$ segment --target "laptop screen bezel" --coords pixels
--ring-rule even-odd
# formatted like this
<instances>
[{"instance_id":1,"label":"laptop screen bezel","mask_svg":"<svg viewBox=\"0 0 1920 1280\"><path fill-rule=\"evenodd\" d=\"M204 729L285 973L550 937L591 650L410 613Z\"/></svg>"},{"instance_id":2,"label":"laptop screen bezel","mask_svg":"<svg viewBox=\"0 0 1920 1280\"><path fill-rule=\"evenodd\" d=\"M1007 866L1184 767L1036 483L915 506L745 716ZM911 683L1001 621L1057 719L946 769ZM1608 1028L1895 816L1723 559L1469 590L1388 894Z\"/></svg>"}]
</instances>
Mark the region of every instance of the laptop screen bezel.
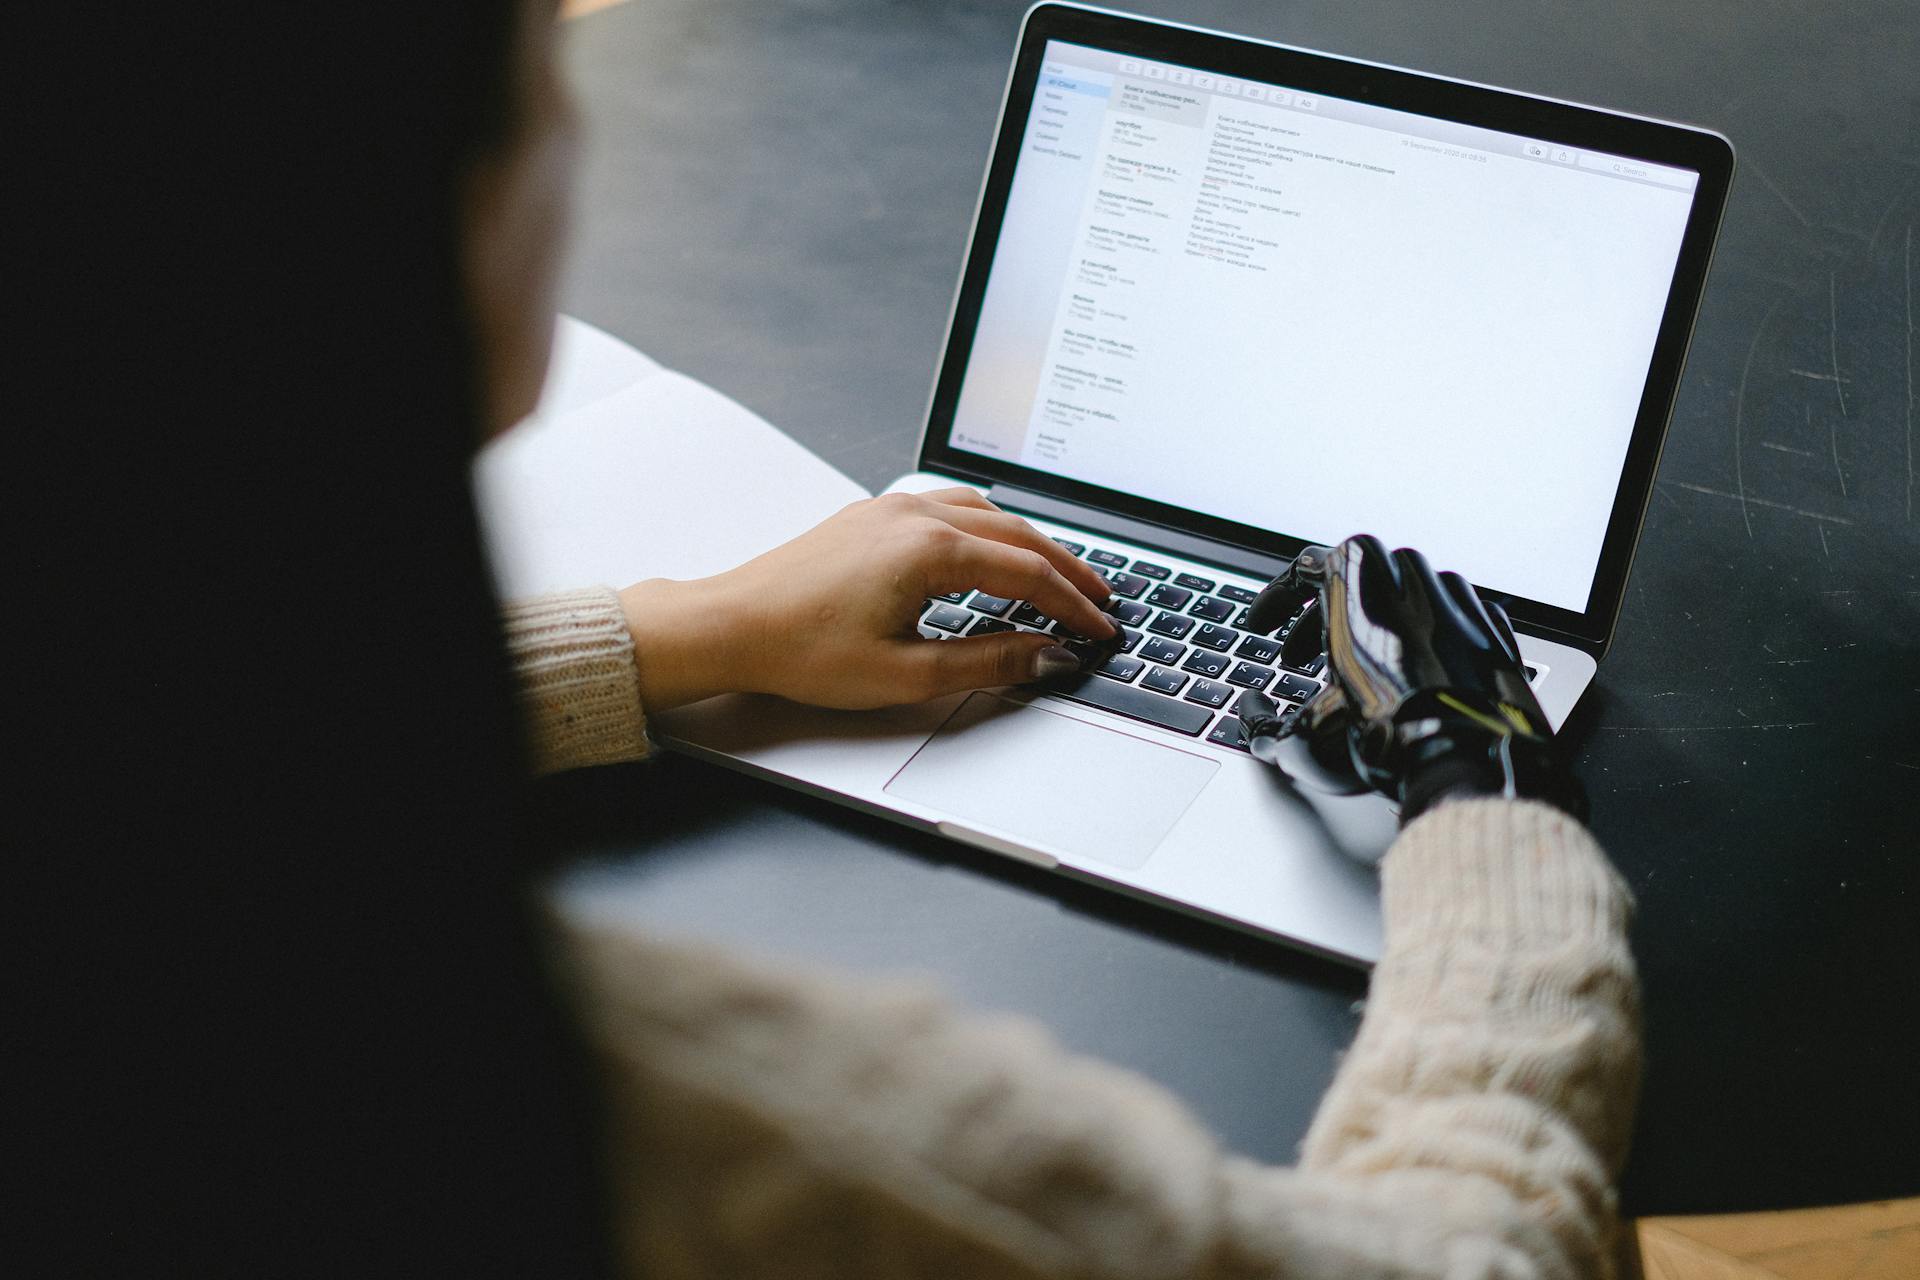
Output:
<instances>
[{"instance_id":1,"label":"laptop screen bezel","mask_svg":"<svg viewBox=\"0 0 1920 1280\"><path fill-rule=\"evenodd\" d=\"M1291 557L1307 544L1305 540L956 448L948 442L1046 46L1055 40L1435 117L1584 150L1598 151L1697 172L1698 180L1585 611L1580 612L1493 591L1516 622L1566 639L1597 653L1611 637L1660 454L1733 171L1733 151L1726 139L1712 132L1245 38L1060 4L1040 4L1027 14L1009 82L919 454L919 469L1036 492L1272 557Z\"/></svg>"}]
</instances>

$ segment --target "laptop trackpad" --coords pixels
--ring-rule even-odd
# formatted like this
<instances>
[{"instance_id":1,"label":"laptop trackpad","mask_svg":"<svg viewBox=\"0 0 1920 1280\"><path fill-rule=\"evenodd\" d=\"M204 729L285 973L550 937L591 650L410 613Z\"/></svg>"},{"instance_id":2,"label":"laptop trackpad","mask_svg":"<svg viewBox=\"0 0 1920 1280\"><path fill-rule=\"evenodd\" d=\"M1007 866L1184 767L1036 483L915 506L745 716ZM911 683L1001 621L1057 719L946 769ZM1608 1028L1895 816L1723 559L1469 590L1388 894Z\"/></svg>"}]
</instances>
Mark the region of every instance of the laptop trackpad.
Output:
<instances>
[{"instance_id":1,"label":"laptop trackpad","mask_svg":"<svg viewBox=\"0 0 1920 1280\"><path fill-rule=\"evenodd\" d=\"M1219 768L1219 761L987 693L973 693L884 788L890 794L933 807L982 828L1085 859L1131 868L1142 865Z\"/></svg>"}]
</instances>

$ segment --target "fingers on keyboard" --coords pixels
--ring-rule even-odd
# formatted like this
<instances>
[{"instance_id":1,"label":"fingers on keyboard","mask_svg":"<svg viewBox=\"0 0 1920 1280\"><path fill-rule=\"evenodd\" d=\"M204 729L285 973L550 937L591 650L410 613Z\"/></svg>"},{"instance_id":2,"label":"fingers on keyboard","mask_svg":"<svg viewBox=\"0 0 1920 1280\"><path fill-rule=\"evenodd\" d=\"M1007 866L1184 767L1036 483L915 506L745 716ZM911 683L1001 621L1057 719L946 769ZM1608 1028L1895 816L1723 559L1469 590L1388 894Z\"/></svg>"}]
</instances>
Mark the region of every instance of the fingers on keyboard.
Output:
<instances>
[{"instance_id":1,"label":"fingers on keyboard","mask_svg":"<svg viewBox=\"0 0 1920 1280\"><path fill-rule=\"evenodd\" d=\"M1003 576L978 587L936 595L926 602L921 620L923 633L939 637L992 634L1019 629L1050 633L1079 654L1097 679L1082 675L1048 689L1051 694L1239 750L1246 749L1233 708L1235 697L1254 690L1299 701L1317 694L1320 663L1283 660L1284 641L1293 619L1270 635L1243 634L1247 605L1255 596L1254 590L1068 539L1048 539L1043 538L1047 563L1072 562L1052 583L1077 588L1083 575L1112 588L1096 613L1118 629L1117 637L1084 638L1085 619L1064 620L1049 612L1049 603L1029 600Z\"/></svg>"}]
</instances>

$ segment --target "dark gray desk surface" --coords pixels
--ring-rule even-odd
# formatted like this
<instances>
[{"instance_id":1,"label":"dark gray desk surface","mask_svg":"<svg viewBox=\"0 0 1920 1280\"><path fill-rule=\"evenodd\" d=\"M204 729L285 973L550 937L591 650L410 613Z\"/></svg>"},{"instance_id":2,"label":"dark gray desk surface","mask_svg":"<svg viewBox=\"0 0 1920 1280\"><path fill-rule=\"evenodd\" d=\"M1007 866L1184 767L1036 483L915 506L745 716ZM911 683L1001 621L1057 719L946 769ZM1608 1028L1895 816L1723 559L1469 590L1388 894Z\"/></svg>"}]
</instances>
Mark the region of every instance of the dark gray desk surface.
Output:
<instances>
[{"instance_id":1,"label":"dark gray desk surface","mask_svg":"<svg viewBox=\"0 0 1920 1280\"><path fill-rule=\"evenodd\" d=\"M1167 17L1713 126L1734 138L1742 163L1616 645L1572 728L1602 838L1638 891L1650 1062L1627 1200L1638 1212L1747 1209L1920 1194L1920 739L1920 527L1913 512L1914 292L1920 233L1920 12L1913 3L1679 2L1535 6L1506 1L1271 4L1148 4ZM1014 0L639 0L576 23L567 54L588 131L577 235L564 306L741 399L870 488L909 468L1021 5ZM1070 1044L1144 1071L1185 1097L1235 1149L1287 1161L1354 1025L1358 977L1267 944L1022 869L684 761L560 780L541 800L561 841L608 856L590 872L650 919L861 969L929 972L972 1003L1035 1014Z\"/></svg>"}]
</instances>

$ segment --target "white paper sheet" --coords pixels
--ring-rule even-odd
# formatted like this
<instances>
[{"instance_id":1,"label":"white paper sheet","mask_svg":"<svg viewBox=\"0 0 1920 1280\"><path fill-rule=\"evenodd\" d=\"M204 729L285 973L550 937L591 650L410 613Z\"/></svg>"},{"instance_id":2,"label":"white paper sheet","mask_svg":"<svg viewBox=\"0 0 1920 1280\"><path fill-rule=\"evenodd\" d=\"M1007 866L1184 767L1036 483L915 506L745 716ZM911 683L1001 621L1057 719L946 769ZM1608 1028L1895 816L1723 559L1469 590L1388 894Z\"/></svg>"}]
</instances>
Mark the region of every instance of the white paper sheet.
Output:
<instances>
[{"instance_id":1,"label":"white paper sheet","mask_svg":"<svg viewBox=\"0 0 1920 1280\"><path fill-rule=\"evenodd\" d=\"M620 587L648 577L692 578L723 571L797 535L867 492L772 425L704 384L665 368L600 330L563 317L557 340L554 370L537 414L483 450L473 469L476 496L499 590L505 599L594 584Z\"/></svg>"},{"instance_id":2,"label":"white paper sheet","mask_svg":"<svg viewBox=\"0 0 1920 1280\"><path fill-rule=\"evenodd\" d=\"M569 414L662 370L659 364L623 341L586 322L564 315L558 318L548 376L534 419L548 420Z\"/></svg>"}]
</instances>

